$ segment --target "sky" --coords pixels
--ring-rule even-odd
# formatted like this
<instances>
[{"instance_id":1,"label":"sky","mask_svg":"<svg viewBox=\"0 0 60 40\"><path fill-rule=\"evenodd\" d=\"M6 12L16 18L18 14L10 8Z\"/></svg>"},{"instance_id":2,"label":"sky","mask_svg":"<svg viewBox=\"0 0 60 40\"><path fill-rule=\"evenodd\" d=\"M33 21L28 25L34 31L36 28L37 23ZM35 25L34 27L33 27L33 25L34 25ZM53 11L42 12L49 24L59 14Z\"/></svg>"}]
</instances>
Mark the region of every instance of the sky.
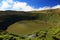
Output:
<instances>
[{"instance_id":1,"label":"sky","mask_svg":"<svg viewBox=\"0 0 60 40\"><path fill-rule=\"evenodd\" d=\"M35 11L33 10L37 11L42 10L53 9L60 8L60 0L0 0L0 10L10 10L23 11Z\"/></svg>"}]
</instances>

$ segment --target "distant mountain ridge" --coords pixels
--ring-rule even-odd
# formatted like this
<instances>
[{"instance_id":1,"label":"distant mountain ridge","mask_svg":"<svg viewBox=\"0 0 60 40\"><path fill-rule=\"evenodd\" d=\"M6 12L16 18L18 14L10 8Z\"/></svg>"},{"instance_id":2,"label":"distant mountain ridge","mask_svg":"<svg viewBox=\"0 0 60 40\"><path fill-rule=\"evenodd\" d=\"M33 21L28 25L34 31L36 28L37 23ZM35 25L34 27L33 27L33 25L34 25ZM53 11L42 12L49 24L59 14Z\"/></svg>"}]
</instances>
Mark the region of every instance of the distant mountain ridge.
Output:
<instances>
[{"instance_id":1,"label":"distant mountain ridge","mask_svg":"<svg viewBox=\"0 0 60 40\"><path fill-rule=\"evenodd\" d=\"M60 13L60 8L56 8L58 9L50 9L46 10L36 11L30 11L33 13L46 13L49 12L47 13L52 12Z\"/></svg>"},{"instance_id":2,"label":"distant mountain ridge","mask_svg":"<svg viewBox=\"0 0 60 40\"><path fill-rule=\"evenodd\" d=\"M56 8L58 9L50 9L46 10L34 11L26 11L28 12L22 11L18 11L12 10L0 11L0 13L5 13L6 12L11 14L12 13L45 13L49 12L47 13L51 12L60 13L60 8Z\"/></svg>"}]
</instances>

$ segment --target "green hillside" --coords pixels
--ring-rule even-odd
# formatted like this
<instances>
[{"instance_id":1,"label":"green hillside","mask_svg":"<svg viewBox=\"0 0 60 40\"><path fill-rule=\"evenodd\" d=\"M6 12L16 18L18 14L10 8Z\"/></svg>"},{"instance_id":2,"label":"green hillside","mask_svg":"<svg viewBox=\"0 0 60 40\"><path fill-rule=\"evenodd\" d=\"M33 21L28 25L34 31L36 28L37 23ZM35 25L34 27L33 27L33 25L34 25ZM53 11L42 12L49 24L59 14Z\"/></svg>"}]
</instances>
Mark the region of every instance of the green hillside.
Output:
<instances>
[{"instance_id":1,"label":"green hillside","mask_svg":"<svg viewBox=\"0 0 60 40\"><path fill-rule=\"evenodd\" d=\"M14 20L19 17L20 19L17 21L16 21L10 25L8 27L5 31L1 32L0 40L2 38L4 40L60 40L60 14L59 9L54 10L56 9L52 10L49 10L41 11L27 12L23 12L23 13L22 15L22 11L20 15L17 11L18 14L10 14L8 17L8 15L3 17L1 20L4 20L2 19L7 20L5 19L9 20L7 19L11 20L14 19ZM19 36L18 37L18 35L19 35Z\"/></svg>"}]
</instances>

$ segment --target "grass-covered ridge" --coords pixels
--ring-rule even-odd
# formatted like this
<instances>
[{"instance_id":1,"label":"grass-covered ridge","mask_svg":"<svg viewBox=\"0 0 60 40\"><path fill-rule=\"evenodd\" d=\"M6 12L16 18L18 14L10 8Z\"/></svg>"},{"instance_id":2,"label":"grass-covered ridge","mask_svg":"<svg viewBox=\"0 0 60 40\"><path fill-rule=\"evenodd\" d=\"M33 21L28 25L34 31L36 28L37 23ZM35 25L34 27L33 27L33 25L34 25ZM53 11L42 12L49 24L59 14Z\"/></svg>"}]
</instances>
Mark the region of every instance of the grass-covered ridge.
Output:
<instances>
[{"instance_id":1,"label":"grass-covered ridge","mask_svg":"<svg viewBox=\"0 0 60 40\"><path fill-rule=\"evenodd\" d=\"M1 19L0 20L1 20L1 22L0 23L3 23L0 25L1 27L5 27L6 24L6 27L8 27L5 31L7 31L7 33L5 35L1 32L1 35L0 36L1 38L4 38L4 40L10 40L11 39L11 40L60 40L60 12L58 11L58 9L55 10L39 11L36 12L36 11L35 12L15 12L13 11L13 12L8 11L7 14L4 14L5 12L3 12L3 14L1 14L2 16L0 16ZM7 36L8 38L5 38ZM14 14L14 13L16 13ZM4 20L2 21L2 20ZM5 22L7 22L5 23ZM18 35L20 35L18 36ZM11 38L11 37L13 37ZM11 14L10 14L11 13ZM4 15L3 14L4 14ZM14 21L14 22L13 22ZM7 24L8 24L8 25ZM3 35L2 34L3 34ZM15 35L15 36L14 36ZM17 36L16 35L17 35Z\"/></svg>"}]
</instances>

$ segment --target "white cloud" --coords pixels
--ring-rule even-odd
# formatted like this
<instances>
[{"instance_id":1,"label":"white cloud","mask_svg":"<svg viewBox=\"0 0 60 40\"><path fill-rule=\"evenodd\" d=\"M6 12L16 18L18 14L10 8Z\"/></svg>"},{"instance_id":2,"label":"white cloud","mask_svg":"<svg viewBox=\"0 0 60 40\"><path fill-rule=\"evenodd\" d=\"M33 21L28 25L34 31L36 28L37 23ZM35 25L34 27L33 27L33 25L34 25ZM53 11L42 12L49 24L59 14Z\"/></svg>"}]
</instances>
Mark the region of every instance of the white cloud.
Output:
<instances>
[{"instance_id":1,"label":"white cloud","mask_svg":"<svg viewBox=\"0 0 60 40\"><path fill-rule=\"evenodd\" d=\"M60 5L55 5L57 6L49 7L50 6L41 7L37 9L35 9L36 11L43 10L54 9L60 8Z\"/></svg>"},{"instance_id":2,"label":"white cloud","mask_svg":"<svg viewBox=\"0 0 60 40\"><path fill-rule=\"evenodd\" d=\"M1 9L7 8L11 6L5 1L2 1Z\"/></svg>"},{"instance_id":3,"label":"white cloud","mask_svg":"<svg viewBox=\"0 0 60 40\"><path fill-rule=\"evenodd\" d=\"M13 8L17 9L22 8L23 8L27 5L26 4L25 2L14 2Z\"/></svg>"},{"instance_id":4,"label":"white cloud","mask_svg":"<svg viewBox=\"0 0 60 40\"><path fill-rule=\"evenodd\" d=\"M34 8L26 4L28 3L24 2L21 2L10 0L3 0L1 3L0 11L2 9L6 10L4 9L8 9L11 8L12 10L16 10L25 11L29 11L34 10Z\"/></svg>"},{"instance_id":5,"label":"white cloud","mask_svg":"<svg viewBox=\"0 0 60 40\"><path fill-rule=\"evenodd\" d=\"M52 7L52 9L60 8L60 5L55 5L57 6Z\"/></svg>"},{"instance_id":6,"label":"white cloud","mask_svg":"<svg viewBox=\"0 0 60 40\"><path fill-rule=\"evenodd\" d=\"M26 4L28 3L25 2L14 2L13 8L18 10L21 9L23 11L29 11L34 10L34 8Z\"/></svg>"},{"instance_id":7,"label":"white cloud","mask_svg":"<svg viewBox=\"0 0 60 40\"><path fill-rule=\"evenodd\" d=\"M51 7L46 6L38 8L33 8L35 7L29 6L26 2L22 2L11 0L2 0L1 4L0 2L1 6L0 4L0 10L7 10L7 9L11 10L15 10L26 11L35 11L33 10L37 11L42 10L53 9L60 8L60 5L58 5Z\"/></svg>"},{"instance_id":8,"label":"white cloud","mask_svg":"<svg viewBox=\"0 0 60 40\"><path fill-rule=\"evenodd\" d=\"M41 7L35 10L37 11L42 10L47 10L52 8L50 7L44 6L46 7Z\"/></svg>"},{"instance_id":9,"label":"white cloud","mask_svg":"<svg viewBox=\"0 0 60 40\"><path fill-rule=\"evenodd\" d=\"M2 0L7 2L9 3L12 3L14 1L12 0Z\"/></svg>"}]
</instances>

